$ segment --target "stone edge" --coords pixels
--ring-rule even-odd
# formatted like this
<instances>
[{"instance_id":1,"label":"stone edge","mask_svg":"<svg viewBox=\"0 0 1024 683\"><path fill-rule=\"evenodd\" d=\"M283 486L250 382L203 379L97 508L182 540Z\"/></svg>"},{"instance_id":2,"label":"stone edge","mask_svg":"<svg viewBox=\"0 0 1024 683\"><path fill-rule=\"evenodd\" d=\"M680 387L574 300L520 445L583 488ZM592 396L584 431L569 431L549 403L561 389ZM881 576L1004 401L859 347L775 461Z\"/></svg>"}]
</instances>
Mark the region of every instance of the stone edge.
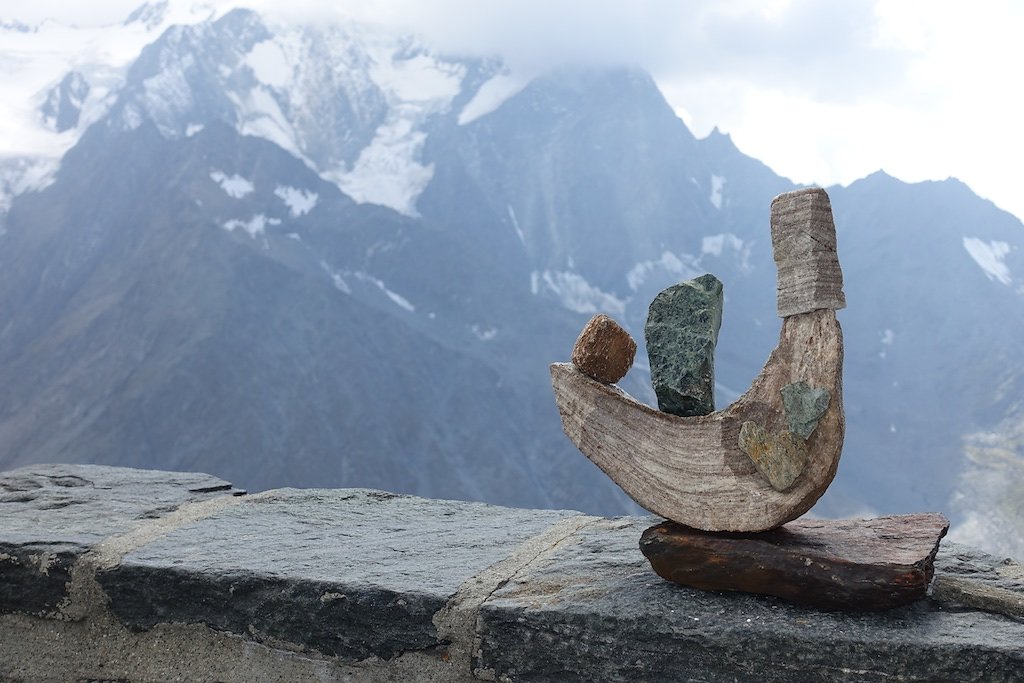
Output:
<instances>
[{"instance_id":1,"label":"stone edge","mask_svg":"<svg viewBox=\"0 0 1024 683\"><path fill-rule=\"evenodd\" d=\"M569 543L575 534L601 518L578 514L552 523L547 529L510 549L505 557L464 582L431 620L438 632L439 646L403 653L387 661L374 656L356 662L312 651L302 643L280 642L219 631L206 624L159 623L149 630L131 629L112 613L109 597L100 584L97 574L116 568L126 555L176 530L214 516L226 508L275 495L273 490L246 496L227 495L196 502L186 502L165 515L143 521L126 532L109 537L69 559L67 570L53 580L66 579L66 596L53 610L34 613L19 612L0 614L0 651L5 652L4 663L0 662L0 680L60 680L91 679L143 680L186 679L229 681L270 680L346 680L350 677L371 682L404 679L423 681L459 681L494 680L494 673L481 667L479 621L481 608L496 590L528 570L531 565Z\"/></svg>"}]
</instances>

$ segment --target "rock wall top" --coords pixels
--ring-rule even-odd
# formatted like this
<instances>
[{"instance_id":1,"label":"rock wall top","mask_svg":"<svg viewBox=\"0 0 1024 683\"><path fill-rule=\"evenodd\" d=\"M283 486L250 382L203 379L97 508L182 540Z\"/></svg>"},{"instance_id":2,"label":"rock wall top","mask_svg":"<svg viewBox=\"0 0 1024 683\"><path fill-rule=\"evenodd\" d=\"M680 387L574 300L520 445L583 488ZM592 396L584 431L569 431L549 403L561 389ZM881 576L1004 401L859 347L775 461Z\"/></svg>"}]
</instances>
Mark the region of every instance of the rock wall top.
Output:
<instances>
[{"instance_id":1,"label":"rock wall top","mask_svg":"<svg viewBox=\"0 0 1024 683\"><path fill-rule=\"evenodd\" d=\"M280 490L245 496L215 477L89 466L32 466L0 475L0 680L318 680L523 681L804 680L1018 681L1024 668L1024 566L948 543L939 551L932 597L908 607L875 614L842 614L803 609L771 598L697 591L665 582L653 573L637 546L641 533L655 518L596 518L565 511L518 510L471 503L429 500L369 490Z\"/></svg>"}]
</instances>

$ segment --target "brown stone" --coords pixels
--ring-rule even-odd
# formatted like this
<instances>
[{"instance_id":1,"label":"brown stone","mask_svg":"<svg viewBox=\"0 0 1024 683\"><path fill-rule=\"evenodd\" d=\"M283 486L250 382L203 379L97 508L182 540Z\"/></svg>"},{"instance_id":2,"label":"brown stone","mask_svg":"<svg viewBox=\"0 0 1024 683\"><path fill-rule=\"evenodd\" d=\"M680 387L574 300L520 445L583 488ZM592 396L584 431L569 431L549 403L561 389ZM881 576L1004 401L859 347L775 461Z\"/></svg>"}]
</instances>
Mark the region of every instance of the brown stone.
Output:
<instances>
[{"instance_id":1,"label":"brown stone","mask_svg":"<svg viewBox=\"0 0 1024 683\"><path fill-rule=\"evenodd\" d=\"M940 540L948 529L948 520L938 513L887 516L864 520L797 520L777 529L760 533L708 533L665 521L644 531L639 547L659 576L684 586L712 591L735 591L774 596L807 606L840 611L878 611L907 604L925 597L934 572L934 561Z\"/></svg>"},{"instance_id":2,"label":"brown stone","mask_svg":"<svg viewBox=\"0 0 1024 683\"><path fill-rule=\"evenodd\" d=\"M636 353L636 344L627 331L605 314L598 314L593 317L583 329L575 343L571 358L574 365L583 373L605 384L612 384L622 379L631 367Z\"/></svg>"}]
</instances>

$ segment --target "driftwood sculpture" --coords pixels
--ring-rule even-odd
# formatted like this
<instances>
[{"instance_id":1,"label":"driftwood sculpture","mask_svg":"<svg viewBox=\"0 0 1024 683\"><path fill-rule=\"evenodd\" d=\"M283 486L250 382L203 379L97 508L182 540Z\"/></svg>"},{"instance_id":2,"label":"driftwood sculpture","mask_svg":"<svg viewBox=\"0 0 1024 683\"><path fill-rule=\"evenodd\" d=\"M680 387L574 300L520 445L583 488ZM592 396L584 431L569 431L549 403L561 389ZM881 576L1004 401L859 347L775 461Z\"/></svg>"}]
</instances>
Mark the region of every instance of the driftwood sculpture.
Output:
<instances>
[{"instance_id":1,"label":"driftwood sculpture","mask_svg":"<svg viewBox=\"0 0 1024 683\"><path fill-rule=\"evenodd\" d=\"M795 520L817 501L836 475L844 437L842 389L843 339L834 311L845 306L830 203L823 189L806 189L777 196L771 206L771 236L778 277L778 312L783 321L779 343L748 391L729 408L713 413L713 353L721 319L722 284L710 274L666 288L651 303L645 333L660 411L639 403L615 386L631 365L636 346L626 331L605 315L594 316L576 342L571 363L551 365L553 385L565 432L579 449L643 507L671 520L645 530L639 548L661 577L692 588L748 592L774 596L814 607L857 611L887 609L925 598L933 574L935 553L949 523L942 515L933 513L850 520Z\"/></svg>"},{"instance_id":2,"label":"driftwood sculpture","mask_svg":"<svg viewBox=\"0 0 1024 683\"><path fill-rule=\"evenodd\" d=\"M845 430L842 395L843 339L834 311L845 306L830 200L823 189L804 189L778 196L771 204L771 236L778 277L778 314L784 318L779 343L748 391L730 407L707 415L684 417L664 413L640 403L615 386L592 379L570 363L551 365L553 386L565 433L571 441L639 504L650 511L688 527L710 531L756 532L775 528L807 512L835 478Z\"/></svg>"}]
</instances>

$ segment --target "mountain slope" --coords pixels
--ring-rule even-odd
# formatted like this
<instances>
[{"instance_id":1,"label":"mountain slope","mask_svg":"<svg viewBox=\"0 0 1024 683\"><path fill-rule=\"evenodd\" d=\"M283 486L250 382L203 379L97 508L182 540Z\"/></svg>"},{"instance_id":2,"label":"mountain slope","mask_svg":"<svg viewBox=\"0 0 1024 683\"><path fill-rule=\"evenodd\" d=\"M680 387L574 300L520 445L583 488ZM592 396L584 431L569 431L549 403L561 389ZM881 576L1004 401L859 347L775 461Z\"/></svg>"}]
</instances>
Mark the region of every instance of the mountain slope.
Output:
<instances>
[{"instance_id":1,"label":"mountain slope","mask_svg":"<svg viewBox=\"0 0 1024 683\"><path fill-rule=\"evenodd\" d=\"M649 301L668 284L711 271L725 282L725 310L716 363L717 401L723 407L749 385L778 339L767 209L772 196L795 187L716 132L697 140L671 110L648 75L635 69L566 69L523 80L499 63L437 55L416 40L354 25L269 25L256 13L240 10L159 33L117 79L86 64L55 79L38 103L40 122L65 129L71 145L50 182L16 186L0 239L0 400L0 467L52 459L205 470L252 488L288 485L373 486L428 495L616 514L632 504L562 437L546 365L568 357L575 336L592 313L604 311L622 322L642 346L623 388L652 403L642 331ZM815 512L826 516L942 509L969 533L1008 533L1017 523L1011 509L982 500L993 467L978 448L996 443L1011 481L1024 457L1014 436L1020 413L1024 227L955 181L909 185L880 173L846 187L831 188L849 308L839 314L847 339L847 443L837 480ZM1024 553L1024 541L1011 538L1007 548Z\"/></svg>"}]
</instances>

